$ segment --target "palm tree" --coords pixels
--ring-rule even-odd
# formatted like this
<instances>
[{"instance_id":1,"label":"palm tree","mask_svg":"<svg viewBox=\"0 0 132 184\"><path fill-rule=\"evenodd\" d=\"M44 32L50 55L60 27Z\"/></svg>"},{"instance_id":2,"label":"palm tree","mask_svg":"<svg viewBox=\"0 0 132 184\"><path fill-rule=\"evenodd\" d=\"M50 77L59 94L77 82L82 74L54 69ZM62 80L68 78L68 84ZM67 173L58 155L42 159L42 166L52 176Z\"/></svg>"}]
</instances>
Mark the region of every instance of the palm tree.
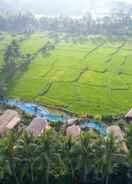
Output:
<instances>
[{"instance_id":1,"label":"palm tree","mask_svg":"<svg viewBox=\"0 0 132 184\"><path fill-rule=\"evenodd\" d=\"M14 145L17 139L17 133L14 131L9 131L4 138L0 139L0 179L6 178L6 181L10 180L10 177L13 177L16 183L18 183L17 180L16 174L14 170L13 155Z\"/></svg>"},{"instance_id":2,"label":"palm tree","mask_svg":"<svg viewBox=\"0 0 132 184\"><path fill-rule=\"evenodd\" d=\"M52 130L50 131L45 133L36 140L37 145L37 149L35 150L35 154L36 156L34 160L33 167L34 168L36 173L38 173L38 177L39 175L40 177L38 181L43 184L44 183L48 184L53 171L53 166L55 161L54 158L55 153L57 156L56 143L56 134ZM54 166L57 167L57 166L58 165Z\"/></svg>"},{"instance_id":3,"label":"palm tree","mask_svg":"<svg viewBox=\"0 0 132 184\"><path fill-rule=\"evenodd\" d=\"M122 154L119 143L117 143L115 139L112 135L113 134L108 134L106 138L104 140L104 145L102 146L104 146L103 150L104 148L103 154L101 159L102 163L102 175L104 176L105 180L105 184L109 184L109 180L111 175L117 170L118 166L122 164L124 158L124 154Z\"/></svg>"},{"instance_id":4,"label":"palm tree","mask_svg":"<svg viewBox=\"0 0 132 184\"><path fill-rule=\"evenodd\" d=\"M16 169L18 178L19 178L19 182L17 183L24 183L29 182L34 183L34 175L33 166L34 160L36 156L35 153L36 148L37 150L37 146L34 139L33 139L32 135L28 134L27 132L23 132L18 138L15 145L14 146L14 154L13 161L15 164Z\"/></svg>"},{"instance_id":5,"label":"palm tree","mask_svg":"<svg viewBox=\"0 0 132 184\"><path fill-rule=\"evenodd\" d=\"M98 139L98 137L96 141L95 141L92 135L88 132L81 134L80 141L75 143L74 144L72 148L72 155L71 153L72 159L72 168L74 169L73 174L74 172L74 177L79 177L81 181L82 182L86 183L88 182L88 178L90 178L90 180L92 180L91 178L92 175L95 179L96 177L95 175L99 172L95 172L97 169L97 164L98 166L97 160L100 159L100 158L97 159L97 156L99 156L99 152L97 149L99 148L100 142ZM75 174L78 173L78 175ZM90 177L88 177L89 175Z\"/></svg>"},{"instance_id":6,"label":"palm tree","mask_svg":"<svg viewBox=\"0 0 132 184\"><path fill-rule=\"evenodd\" d=\"M128 168L128 174L129 184L132 184L132 145L131 147L132 141L132 124L129 124L126 130L126 143L128 148L128 152L126 154L126 161Z\"/></svg>"}]
</instances>

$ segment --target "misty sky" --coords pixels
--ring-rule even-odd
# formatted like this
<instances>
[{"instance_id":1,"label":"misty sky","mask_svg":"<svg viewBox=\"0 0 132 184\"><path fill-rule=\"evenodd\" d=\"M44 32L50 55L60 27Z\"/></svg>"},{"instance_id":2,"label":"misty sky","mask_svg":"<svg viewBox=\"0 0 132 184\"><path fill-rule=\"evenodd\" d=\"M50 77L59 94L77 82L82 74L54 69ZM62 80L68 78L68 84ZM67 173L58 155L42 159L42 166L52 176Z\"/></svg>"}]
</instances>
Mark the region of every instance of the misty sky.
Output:
<instances>
[{"instance_id":1,"label":"misty sky","mask_svg":"<svg viewBox=\"0 0 132 184\"><path fill-rule=\"evenodd\" d=\"M32 11L33 13L40 14L47 14L51 15L68 14L78 15L90 10L91 11L110 11L112 6L112 0L5 0L0 0L0 6L2 1L8 4L10 9L10 6L15 8L18 10ZM132 1L130 0L120 0L121 1L128 2ZM119 0L113 0L114 1L119 1Z\"/></svg>"}]
</instances>

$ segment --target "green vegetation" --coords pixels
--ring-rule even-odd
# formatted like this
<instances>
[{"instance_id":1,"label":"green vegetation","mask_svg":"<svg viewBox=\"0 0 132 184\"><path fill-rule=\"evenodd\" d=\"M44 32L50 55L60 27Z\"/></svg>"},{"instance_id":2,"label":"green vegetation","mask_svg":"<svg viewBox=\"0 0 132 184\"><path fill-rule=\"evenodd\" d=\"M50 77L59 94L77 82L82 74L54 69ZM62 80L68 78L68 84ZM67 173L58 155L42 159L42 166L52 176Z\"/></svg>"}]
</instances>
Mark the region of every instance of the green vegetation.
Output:
<instances>
[{"instance_id":1,"label":"green vegetation","mask_svg":"<svg viewBox=\"0 0 132 184\"><path fill-rule=\"evenodd\" d=\"M29 55L31 58L31 62L26 64L26 70L17 69L12 78L10 79L8 87L8 96L25 100L33 100L43 105L49 105L58 106L74 112L83 113L88 113L94 115L100 114L105 116L108 115L117 115L121 113L125 113L131 106L131 100L130 102L132 91L132 65L131 58L132 60L131 46L132 42L129 38L121 39L115 36L108 38L100 35L94 36L79 36L73 37L72 35L64 34L57 35L45 33L37 33L25 36L23 35L15 36L15 40L18 42L20 48L21 56ZM52 44L50 47L48 43Z\"/></svg>"},{"instance_id":2,"label":"green vegetation","mask_svg":"<svg viewBox=\"0 0 132 184\"><path fill-rule=\"evenodd\" d=\"M131 135L132 137L132 127L130 124L129 126L125 125L125 141L129 151L125 152L123 151L120 143L119 143L110 135L103 137L96 132L90 131L82 132L80 137L76 139L66 136L62 129L57 131L51 130L36 138L34 138L30 135L25 132L18 132L12 131L7 133L7 135L0 140L0 183L5 184L25 184L29 183L34 184L63 184L70 184L74 183L79 184L115 184L119 183L122 184L126 183L127 184L132 182L131 178L132 174L131 172L132 164Z\"/></svg>"},{"instance_id":3,"label":"green vegetation","mask_svg":"<svg viewBox=\"0 0 132 184\"><path fill-rule=\"evenodd\" d=\"M38 33L37 35L37 33L32 35L28 37L27 38L29 39L24 38L26 39L20 44L22 52L22 53L26 54L27 52L27 54L31 53L35 53L36 52L49 40L47 35L46 33L44 34Z\"/></svg>"}]
</instances>

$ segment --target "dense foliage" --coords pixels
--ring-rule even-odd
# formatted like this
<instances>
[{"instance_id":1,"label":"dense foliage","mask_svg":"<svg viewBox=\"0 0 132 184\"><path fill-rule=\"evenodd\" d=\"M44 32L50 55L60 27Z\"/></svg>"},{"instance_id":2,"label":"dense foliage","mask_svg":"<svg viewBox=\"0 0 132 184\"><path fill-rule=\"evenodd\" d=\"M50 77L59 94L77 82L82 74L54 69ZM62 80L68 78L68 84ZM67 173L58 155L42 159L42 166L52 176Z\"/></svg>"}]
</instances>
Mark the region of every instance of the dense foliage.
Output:
<instances>
[{"instance_id":1,"label":"dense foliage","mask_svg":"<svg viewBox=\"0 0 132 184\"><path fill-rule=\"evenodd\" d=\"M126 128L126 142L128 146L128 152L124 152L122 151L119 143L110 135L106 137L102 137L101 135L88 132L83 132L80 137L76 140L66 136L62 129L58 132L51 130L48 132L37 138L34 138L30 135L24 132L19 133L15 132L9 132L4 138L0 139L0 183L5 184L25 184L29 183L34 184L49 184L55 183L66 184L73 184L71 183L82 184L86 183L89 184L111 184L109 183L115 184L120 183L118 184L132 183L132 151L131 147L132 135L132 125Z\"/></svg>"}]
</instances>

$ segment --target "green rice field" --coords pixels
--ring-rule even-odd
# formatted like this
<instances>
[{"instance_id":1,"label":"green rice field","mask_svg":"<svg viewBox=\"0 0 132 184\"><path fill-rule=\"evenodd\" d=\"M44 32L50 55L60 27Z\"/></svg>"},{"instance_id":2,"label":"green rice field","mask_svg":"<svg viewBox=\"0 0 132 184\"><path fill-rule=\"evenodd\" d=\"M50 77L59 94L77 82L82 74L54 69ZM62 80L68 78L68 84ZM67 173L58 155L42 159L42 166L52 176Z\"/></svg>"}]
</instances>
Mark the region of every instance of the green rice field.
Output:
<instances>
[{"instance_id":1,"label":"green rice field","mask_svg":"<svg viewBox=\"0 0 132 184\"><path fill-rule=\"evenodd\" d=\"M100 114L103 115L116 115L127 112L132 106L132 39L107 38L102 36L92 36L73 38L70 35L66 40L66 35L61 34L57 42L47 33L36 33L20 41L19 40L23 35L16 36L15 39L19 41L21 53L26 54L34 54L44 46L49 41L55 44L55 48L47 54L38 53L29 65L25 71L17 71L9 82L8 91L8 96L11 97L29 101L35 101L43 105L51 105L63 108L73 112L82 113L86 113L94 115ZM0 69L2 68L4 48L7 46L14 37L3 33L3 40L0 40Z\"/></svg>"}]
</instances>

